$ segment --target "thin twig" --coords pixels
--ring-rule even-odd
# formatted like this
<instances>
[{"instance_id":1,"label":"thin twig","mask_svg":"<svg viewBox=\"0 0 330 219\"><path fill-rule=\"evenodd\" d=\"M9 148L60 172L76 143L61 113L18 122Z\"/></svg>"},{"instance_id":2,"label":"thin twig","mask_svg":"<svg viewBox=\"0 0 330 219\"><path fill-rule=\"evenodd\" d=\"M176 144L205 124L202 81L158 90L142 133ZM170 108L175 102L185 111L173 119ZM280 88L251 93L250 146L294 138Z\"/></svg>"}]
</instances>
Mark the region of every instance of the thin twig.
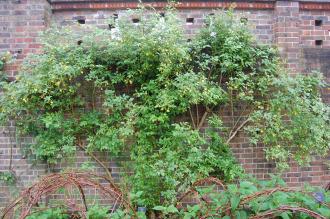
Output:
<instances>
[{"instance_id":1,"label":"thin twig","mask_svg":"<svg viewBox=\"0 0 330 219\"><path fill-rule=\"evenodd\" d=\"M299 207L295 207L289 206L283 205L285 206L280 206L279 208L270 210L260 214L259 214L249 218L254 219L258 219L269 218L273 218L277 217L279 213L288 211L297 212L301 212L306 214L316 219L325 219L327 218L321 215L316 212L309 210L305 208Z\"/></svg>"},{"instance_id":2,"label":"thin twig","mask_svg":"<svg viewBox=\"0 0 330 219\"><path fill-rule=\"evenodd\" d=\"M80 184L78 183L74 180L72 180L78 189L81 195L81 197L83 201L84 207L86 212L88 211L88 207L87 206L85 194L81 186L82 185L78 185Z\"/></svg>"},{"instance_id":3,"label":"thin twig","mask_svg":"<svg viewBox=\"0 0 330 219\"><path fill-rule=\"evenodd\" d=\"M230 91L230 104L231 112L232 122L233 126L235 122L234 119L234 110L233 107L234 109L233 102L233 93L231 92L233 92L231 88Z\"/></svg>"},{"instance_id":4,"label":"thin twig","mask_svg":"<svg viewBox=\"0 0 330 219\"><path fill-rule=\"evenodd\" d=\"M238 131L240 131L250 120L250 118L248 118L243 122L241 124L233 133L228 139L226 142L227 144L237 135Z\"/></svg>"},{"instance_id":5,"label":"thin twig","mask_svg":"<svg viewBox=\"0 0 330 219\"><path fill-rule=\"evenodd\" d=\"M89 155L104 169L106 173L108 178L109 178L109 182L110 182L112 186L115 186L115 184L113 179L111 173L105 164L96 157L92 152L88 152L86 148L80 143L82 142L78 142L78 146L85 152Z\"/></svg>"},{"instance_id":6,"label":"thin twig","mask_svg":"<svg viewBox=\"0 0 330 219\"><path fill-rule=\"evenodd\" d=\"M231 136L232 132L233 132L240 121L247 109L247 106L245 106L244 110L243 110L239 116L239 117L234 125L231 130L228 136Z\"/></svg>"},{"instance_id":7,"label":"thin twig","mask_svg":"<svg viewBox=\"0 0 330 219\"><path fill-rule=\"evenodd\" d=\"M221 86L222 79L223 77L222 72L220 73L219 86Z\"/></svg>"},{"instance_id":8,"label":"thin twig","mask_svg":"<svg viewBox=\"0 0 330 219\"><path fill-rule=\"evenodd\" d=\"M95 84L93 84L92 99L92 107L93 111L94 111L96 107L95 94Z\"/></svg>"},{"instance_id":9,"label":"thin twig","mask_svg":"<svg viewBox=\"0 0 330 219\"><path fill-rule=\"evenodd\" d=\"M190 116L192 121L193 129L196 129L196 125L192 114L191 108L189 106L189 110Z\"/></svg>"},{"instance_id":10,"label":"thin twig","mask_svg":"<svg viewBox=\"0 0 330 219\"><path fill-rule=\"evenodd\" d=\"M198 130L202 127L209 112L211 112L211 109L207 107L206 108L206 109L197 127L197 131Z\"/></svg>"},{"instance_id":11,"label":"thin twig","mask_svg":"<svg viewBox=\"0 0 330 219\"><path fill-rule=\"evenodd\" d=\"M199 118L199 113L198 106L196 103L195 107L196 105L196 124L199 124L200 123Z\"/></svg>"},{"instance_id":12,"label":"thin twig","mask_svg":"<svg viewBox=\"0 0 330 219\"><path fill-rule=\"evenodd\" d=\"M197 186L202 186L206 184L211 184L215 185L220 186L224 189L222 190L226 190L227 188L223 181L219 180L218 178L212 177L208 177L203 179L198 180L191 185L189 189L178 198L178 202L182 201L186 196L193 192L197 192L198 193L196 189Z\"/></svg>"},{"instance_id":13,"label":"thin twig","mask_svg":"<svg viewBox=\"0 0 330 219\"><path fill-rule=\"evenodd\" d=\"M113 205L113 206L111 210L111 215L115 210L116 206L119 199L119 197L118 197Z\"/></svg>"},{"instance_id":14,"label":"thin twig","mask_svg":"<svg viewBox=\"0 0 330 219\"><path fill-rule=\"evenodd\" d=\"M243 206L252 200L262 196L269 196L276 192L280 191L283 192L294 192L298 190L290 188L282 187L275 187L277 188L268 189L250 194L251 195L246 196L240 200L239 205L239 206ZM216 212L222 211L220 212L226 212L230 211L231 207L232 206L227 205L225 206L220 206L216 208Z\"/></svg>"},{"instance_id":15,"label":"thin twig","mask_svg":"<svg viewBox=\"0 0 330 219\"><path fill-rule=\"evenodd\" d=\"M12 136L10 132L10 130L8 130L9 134L10 144L10 155L9 168L8 166L9 170L12 170L13 154L13 145ZM15 128L15 138L17 142L16 130L16 126Z\"/></svg>"}]
</instances>

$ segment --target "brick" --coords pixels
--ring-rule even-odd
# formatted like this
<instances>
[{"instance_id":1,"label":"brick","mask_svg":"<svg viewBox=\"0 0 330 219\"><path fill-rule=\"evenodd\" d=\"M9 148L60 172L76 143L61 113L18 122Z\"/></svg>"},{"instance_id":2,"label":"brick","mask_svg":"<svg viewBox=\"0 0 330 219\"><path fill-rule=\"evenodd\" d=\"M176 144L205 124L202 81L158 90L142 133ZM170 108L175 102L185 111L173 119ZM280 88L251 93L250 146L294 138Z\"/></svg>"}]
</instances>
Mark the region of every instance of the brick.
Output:
<instances>
[{"instance_id":1,"label":"brick","mask_svg":"<svg viewBox=\"0 0 330 219\"><path fill-rule=\"evenodd\" d=\"M15 10L17 11L13 11L13 15L27 15L27 11L21 10Z\"/></svg>"},{"instance_id":2,"label":"brick","mask_svg":"<svg viewBox=\"0 0 330 219\"><path fill-rule=\"evenodd\" d=\"M10 47L10 45L8 44L0 44L0 49L9 49Z\"/></svg>"},{"instance_id":3,"label":"brick","mask_svg":"<svg viewBox=\"0 0 330 219\"><path fill-rule=\"evenodd\" d=\"M0 32L0 37L10 37L10 33L6 33Z\"/></svg>"},{"instance_id":4,"label":"brick","mask_svg":"<svg viewBox=\"0 0 330 219\"><path fill-rule=\"evenodd\" d=\"M0 10L0 16L9 15L10 13L10 11L6 10Z\"/></svg>"}]
</instances>

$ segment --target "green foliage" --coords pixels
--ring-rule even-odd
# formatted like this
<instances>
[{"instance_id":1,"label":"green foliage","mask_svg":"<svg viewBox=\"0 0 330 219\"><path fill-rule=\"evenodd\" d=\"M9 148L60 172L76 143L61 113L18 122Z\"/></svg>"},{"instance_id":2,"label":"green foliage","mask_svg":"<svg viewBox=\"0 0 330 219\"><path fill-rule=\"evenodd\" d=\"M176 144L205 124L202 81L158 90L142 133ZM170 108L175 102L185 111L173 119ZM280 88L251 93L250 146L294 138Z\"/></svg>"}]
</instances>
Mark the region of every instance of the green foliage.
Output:
<instances>
[{"instance_id":1,"label":"green foliage","mask_svg":"<svg viewBox=\"0 0 330 219\"><path fill-rule=\"evenodd\" d=\"M65 212L64 208L48 208L50 209L40 211L36 211L36 213L34 213L27 217L27 219L67 219L73 217L73 215L69 215L71 214ZM89 219L106 219L110 218L110 215L107 208L98 206L99 205L95 205L88 209L88 210L86 214L86 218ZM114 215L119 214L119 210L117 214L117 211ZM79 212L75 212L75 215L80 213Z\"/></svg>"},{"instance_id":2,"label":"green foliage","mask_svg":"<svg viewBox=\"0 0 330 219\"><path fill-rule=\"evenodd\" d=\"M282 70L276 49L256 44L245 22L241 22L230 12L208 18L208 24L192 42L187 43L174 10L167 11L165 17L142 8L128 13L117 20L115 32L87 27L50 29L45 33L43 54L29 56L15 82L3 83L4 94L0 98L0 121L15 120L21 135L34 135L36 142L29 147L29 151L39 159L54 164L68 157L73 157L78 146L91 154L95 152L108 153L112 156L128 154L130 161L125 164L133 174L128 176L129 190L134 194L139 194L139 201L145 206L170 206L176 203L177 194L186 191L196 180L212 175L229 182L242 175L242 169L236 162L228 144L248 121L252 122L249 129L255 142L260 141L266 144L268 158L282 162L293 156L300 162L312 153L322 155L329 150L328 108L321 102L318 93L320 80L312 76L290 77ZM228 109L234 117L244 105L247 109L228 124L224 124L219 109ZM138 25L130 23L132 13L141 20ZM238 200L232 199L232 208L236 209ZM287 117L293 121L284 122Z\"/></svg>"},{"instance_id":3,"label":"green foliage","mask_svg":"<svg viewBox=\"0 0 330 219\"><path fill-rule=\"evenodd\" d=\"M8 77L6 73L4 71L5 63L9 62L11 58L11 56L9 52L2 54L0 54L0 89L2 88L2 84L8 82Z\"/></svg>"},{"instance_id":4,"label":"green foliage","mask_svg":"<svg viewBox=\"0 0 330 219\"><path fill-rule=\"evenodd\" d=\"M162 206L155 206L153 209L157 211L161 211L166 215L172 213L178 213L178 210L175 206L171 205L166 207Z\"/></svg>"},{"instance_id":5,"label":"green foliage","mask_svg":"<svg viewBox=\"0 0 330 219\"><path fill-rule=\"evenodd\" d=\"M59 208L51 209L52 208L48 209L47 210L35 213L27 217L27 219L66 219L70 218L69 215L65 214L62 209Z\"/></svg>"},{"instance_id":6,"label":"green foliage","mask_svg":"<svg viewBox=\"0 0 330 219\"><path fill-rule=\"evenodd\" d=\"M303 191L295 190L287 190L286 186L282 179L274 177L270 180L266 181L259 181L255 179L245 179L237 184L229 184L226 189L222 191L218 191L213 187L197 187L196 189L201 202L194 205L189 205L185 208L178 208L172 205L164 206L157 206L152 208L158 212L162 212L161 218L182 218L186 219L199 218L249 218L256 215L261 215L266 212L274 211L273 217L286 219L289 218L313 218L307 214L296 210L298 208L303 208L329 218L330 214L329 201L330 203L330 192L319 188L305 187ZM315 192L322 193L324 197L324 201L320 201L315 198ZM294 210L275 211L285 205L287 209L291 208ZM270 215L264 217L268 218Z\"/></svg>"},{"instance_id":7,"label":"green foliage","mask_svg":"<svg viewBox=\"0 0 330 219\"><path fill-rule=\"evenodd\" d=\"M321 77L318 75L311 77L299 75L294 78L283 76L273 80L272 85L274 92L270 93L271 97L269 101L265 102L253 113L251 117L254 122L254 126L249 129L253 137L250 139L254 142L262 142L268 147L266 151L268 158L276 160L281 165L278 167L286 168L288 158L294 158L299 164L308 164L311 159L311 155L316 154L325 156L329 150L330 134L330 108L322 102L318 91L319 87L323 86Z\"/></svg>"},{"instance_id":8,"label":"green foliage","mask_svg":"<svg viewBox=\"0 0 330 219\"><path fill-rule=\"evenodd\" d=\"M87 219L106 219L110 217L110 214L108 213L108 209L106 209L106 208L95 205L88 209L87 215Z\"/></svg>"},{"instance_id":9,"label":"green foliage","mask_svg":"<svg viewBox=\"0 0 330 219\"><path fill-rule=\"evenodd\" d=\"M274 189L285 186L285 183L278 179L274 178L270 181L261 181L259 182L255 180L251 181L240 181L239 186L233 185L228 185L228 190L219 194L212 194L213 200L215 202L213 208L215 209L221 206L220 214L228 214L224 211L226 208L222 206L230 205L232 215L240 215L239 218L247 218L253 215L255 215L284 206L299 207L305 208L318 213L326 217L326 219L329 215L327 204L330 197L330 193L318 188L309 188L302 192L298 191L283 191ZM307 216L303 213L297 213L288 211L284 211L282 214L276 214L282 218L304 218ZM320 204L313 195L315 191L322 192L326 198L324 203ZM261 193L264 191L271 191L273 188L275 192L266 192L264 195L256 196L245 204L241 204L243 199L254 194ZM205 195L203 192L201 195Z\"/></svg>"},{"instance_id":10,"label":"green foliage","mask_svg":"<svg viewBox=\"0 0 330 219\"><path fill-rule=\"evenodd\" d=\"M12 171L3 171L1 172L0 173L0 181L1 181L8 185L13 185L16 181L16 177Z\"/></svg>"}]
</instances>

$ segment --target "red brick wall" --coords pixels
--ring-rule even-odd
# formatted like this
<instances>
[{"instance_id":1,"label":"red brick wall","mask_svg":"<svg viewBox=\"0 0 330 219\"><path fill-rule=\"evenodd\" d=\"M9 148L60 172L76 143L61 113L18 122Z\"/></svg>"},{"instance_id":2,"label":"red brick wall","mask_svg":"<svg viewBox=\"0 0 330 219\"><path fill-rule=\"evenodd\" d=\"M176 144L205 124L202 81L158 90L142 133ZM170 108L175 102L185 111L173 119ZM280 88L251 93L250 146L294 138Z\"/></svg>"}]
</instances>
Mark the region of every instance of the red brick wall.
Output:
<instances>
[{"instance_id":1,"label":"red brick wall","mask_svg":"<svg viewBox=\"0 0 330 219\"><path fill-rule=\"evenodd\" d=\"M39 32L45 28L50 19L50 5L44 0L4 0L0 2L0 54L10 51L15 59L13 63L6 66L5 70L10 77L14 77L19 70L20 64L25 56L30 53L35 53L40 49ZM14 127L11 125L7 127L0 127L0 171L7 171L9 167L11 146L12 146L12 165L18 178L20 179L17 185L18 189L28 185L40 175L45 174L45 165L39 164L34 167L23 158L20 148L20 146L27 143L31 143L32 139L30 138L21 139L21 142L16 142L15 137ZM0 184L0 207L4 206L12 196L13 188Z\"/></svg>"},{"instance_id":2,"label":"red brick wall","mask_svg":"<svg viewBox=\"0 0 330 219\"><path fill-rule=\"evenodd\" d=\"M268 0L256 1L237 1L235 12L248 19L251 24L251 29L259 42L277 45L290 70L293 74L301 72L309 72L315 69L323 71L330 83L330 65L328 61L330 57L330 1L321 1L324 3L309 1L278 1ZM60 25L69 25L75 23L82 18L86 19L86 24L96 25L102 28L108 28L107 19L115 14L122 15L127 7L137 7L136 0L124 3L117 1L61 1L53 0L51 5L45 0L1 0L0 5L0 52L9 51L18 57L14 64L7 66L7 71L10 76L15 76L21 61L28 53L34 53L40 50L38 32L46 28L49 23L54 22ZM33 167L22 157L19 143L12 137L8 137L8 127L0 127L0 171L6 170L9 164L10 150L10 145L14 144L13 155L13 168L19 177L19 186L26 186L35 180L38 176L46 173L46 166L41 164ZM266 162L262 145L256 147L249 144L248 140L241 132L231 145L235 155L246 171L262 179L269 177L269 173L274 173L274 164ZM203 24L205 16L213 12L214 8L227 7L231 4L224 1L186 1L177 7L188 38L192 37ZM325 163L326 159L315 158L311 167L300 168L292 162L290 171L283 175L290 186L298 186L305 182L323 186L330 181L330 171ZM10 188L0 184L0 207L4 206L10 197ZM82 152L78 152L73 166L79 166L88 159ZM330 102L330 89L326 87L323 91L324 100ZM112 160L108 165L112 167L114 173L117 177L120 170ZM153 3L155 7L161 9L165 3ZM64 163L58 166L57 170L72 165ZM194 23L187 23L186 18L194 18ZM315 25L315 20L321 20L321 25ZM33 140L28 138L23 140L23 144ZM14 135L14 127L10 125L11 134ZM103 171L99 167L96 171Z\"/></svg>"},{"instance_id":3,"label":"red brick wall","mask_svg":"<svg viewBox=\"0 0 330 219\"><path fill-rule=\"evenodd\" d=\"M98 26L102 28L108 28L108 20L115 14L121 15L125 10L112 9L106 10L78 10L74 11L66 10L54 11L52 19L58 24L61 25L65 25L76 24L78 19L84 18L86 23ZM271 43L273 39L272 29L273 15L273 10L253 10L249 11L245 10L236 10L236 13L243 17L248 19L251 24L253 32L257 38L259 42L264 43ZM181 18L183 27L184 27L188 38L193 37L197 32L204 24L205 19L209 14L213 13L215 9L209 8L207 9L182 9L178 11L179 17ZM186 18L192 18L194 19L193 23L187 22Z\"/></svg>"},{"instance_id":4,"label":"red brick wall","mask_svg":"<svg viewBox=\"0 0 330 219\"><path fill-rule=\"evenodd\" d=\"M17 72L17 69L21 60L29 53L36 53L40 47L38 36L39 32L45 29L50 20L50 6L47 1L43 0L4 0L0 2L0 53L7 51L10 51L16 58L16 63L7 67L7 71L10 76L14 76Z\"/></svg>"},{"instance_id":5,"label":"red brick wall","mask_svg":"<svg viewBox=\"0 0 330 219\"><path fill-rule=\"evenodd\" d=\"M328 10L304 10L299 14L300 24L300 32L301 54L302 56L301 61L302 71L306 72L310 72L312 70L318 70L324 73L327 83L330 84L330 65L329 61L330 57L330 9ZM329 86L321 91L324 99L327 103L330 103L330 90Z\"/></svg>"},{"instance_id":6,"label":"red brick wall","mask_svg":"<svg viewBox=\"0 0 330 219\"><path fill-rule=\"evenodd\" d=\"M299 47L299 2L291 1L277 1L275 5L274 12L274 22L273 26L274 30L274 43L278 45L279 50L286 62L288 67L294 72L299 71L299 57L300 59Z\"/></svg>"}]
</instances>

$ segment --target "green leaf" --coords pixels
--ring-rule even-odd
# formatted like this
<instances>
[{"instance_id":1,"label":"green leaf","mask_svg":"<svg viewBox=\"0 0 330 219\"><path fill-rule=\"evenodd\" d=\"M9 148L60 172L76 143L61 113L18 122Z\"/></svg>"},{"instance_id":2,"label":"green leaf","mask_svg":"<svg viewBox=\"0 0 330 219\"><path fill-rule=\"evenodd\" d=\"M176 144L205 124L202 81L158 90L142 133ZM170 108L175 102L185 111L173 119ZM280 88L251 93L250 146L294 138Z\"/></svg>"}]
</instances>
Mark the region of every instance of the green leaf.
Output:
<instances>
[{"instance_id":1,"label":"green leaf","mask_svg":"<svg viewBox=\"0 0 330 219\"><path fill-rule=\"evenodd\" d=\"M192 219L193 217L194 216L190 213L188 213L186 212L183 218L184 219Z\"/></svg>"},{"instance_id":2,"label":"green leaf","mask_svg":"<svg viewBox=\"0 0 330 219\"><path fill-rule=\"evenodd\" d=\"M325 207L321 207L321 208L316 209L324 216L328 218L330 218L330 209Z\"/></svg>"},{"instance_id":3,"label":"green leaf","mask_svg":"<svg viewBox=\"0 0 330 219\"><path fill-rule=\"evenodd\" d=\"M233 194L237 192L238 192L238 188L237 185L231 184L227 186L229 192Z\"/></svg>"},{"instance_id":4,"label":"green leaf","mask_svg":"<svg viewBox=\"0 0 330 219\"><path fill-rule=\"evenodd\" d=\"M166 210L166 207L162 206L155 206L153 209L157 211L162 211Z\"/></svg>"},{"instance_id":5,"label":"green leaf","mask_svg":"<svg viewBox=\"0 0 330 219\"><path fill-rule=\"evenodd\" d=\"M255 185L251 182L247 181L241 181L240 183L240 187L247 188L249 188L250 187Z\"/></svg>"},{"instance_id":6,"label":"green leaf","mask_svg":"<svg viewBox=\"0 0 330 219\"><path fill-rule=\"evenodd\" d=\"M147 217L144 212L137 212L138 219L147 219Z\"/></svg>"},{"instance_id":7,"label":"green leaf","mask_svg":"<svg viewBox=\"0 0 330 219\"><path fill-rule=\"evenodd\" d=\"M236 214L236 218L241 219L247 219L248 217L248 216L247 212L246 212L242 210L238 211L236 211L235 216Z\"/></svg>"},{"instance_id":8,"label":"green leaf","mask_svg":"<svg viewBox=\"0 0 330 219\"><path fill-rule=\"evenodd\" d=\"M231 206L231 210L234 211L236 210L240 202L240 197L236 196L234 196L230 198Z\"/></svg>"},{"instance_id":9,"label":"green leaf","mask_svg":"<svg viewBox=\"0 0 330 219\"><path fill-rule=\"evenodd\" d=\"M171 205L166 208L167 213L178 213L178 209L173 205Z\"/></svg>"},{"instance_id":10,"label":"green leaf","mask_svg":"<svg viewBox=\"0 0 330 219\"><path fill-rule=\"evenodd\" d=\"M241 183L240 181L240 186L239 190L244 194L248 194L258 191L257 187L251 182L247 181L242 181Z\"/></svg>"},{"instance_id":11,"label":"green leaf","mask_svg":"<svg viewBox=\"0 0 330 219\"><path fill-rule=\"evenodd\" d=\"M289 213L287 212L282 212L279 216L284 219L290 219Z\"/></svg>"}]
</instances>

